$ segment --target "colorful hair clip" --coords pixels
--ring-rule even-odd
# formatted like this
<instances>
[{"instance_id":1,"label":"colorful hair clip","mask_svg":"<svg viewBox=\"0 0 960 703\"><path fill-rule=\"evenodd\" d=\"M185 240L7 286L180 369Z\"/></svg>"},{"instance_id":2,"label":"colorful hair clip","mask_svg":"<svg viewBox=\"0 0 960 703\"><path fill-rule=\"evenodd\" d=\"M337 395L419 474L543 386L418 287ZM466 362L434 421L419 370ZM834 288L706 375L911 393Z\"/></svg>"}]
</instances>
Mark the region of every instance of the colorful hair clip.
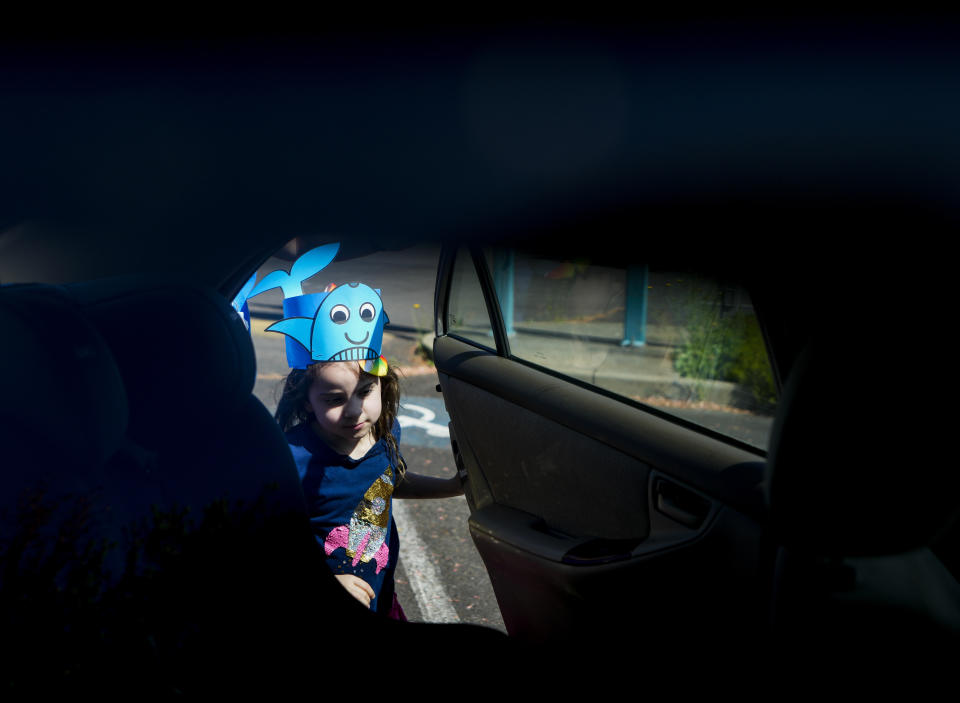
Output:
<instances>
[{"instance_id":1,"label":"colorful hair clip","mask_svg":"<svg viewBox=\"0 0 960 703\"><path fill-rule=\"evenodd\" d=\"M388 370L388 365L385 357L381 355L375 359L362 362L360 362L361 369L365 372L372 375L380 377L385 376Z\"/></svg>"}]
</instances>

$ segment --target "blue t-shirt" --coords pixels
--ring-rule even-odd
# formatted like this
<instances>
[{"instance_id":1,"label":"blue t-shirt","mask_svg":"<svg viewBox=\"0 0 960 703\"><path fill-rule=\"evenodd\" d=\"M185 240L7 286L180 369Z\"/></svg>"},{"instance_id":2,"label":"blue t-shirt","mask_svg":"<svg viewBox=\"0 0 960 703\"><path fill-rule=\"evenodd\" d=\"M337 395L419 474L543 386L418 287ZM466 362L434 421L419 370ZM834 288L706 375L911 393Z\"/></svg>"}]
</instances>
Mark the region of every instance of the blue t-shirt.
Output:
<instances>
[{"instance_id":1,"label":"blue t-shirt","mask_svg":"<svg viewBox=\"0 0 960 703\"><path fill-rule=\"evenodd\" d=\"M328 565L335 574L353 573L369 583L376 595L370 606L373 611L386 614L392 606L394 588L393 575L398 558L399 542L391 508L391 497L398 478L396 466L389 459L386 443L382 437L361 459L352 459L333 450L315 433L307 422L287 431L286 436L295 460L306 498L309 516L317 540L325 550ZM391 431L399 447L400 427L396 420Z\"/></svg>"}]
</instances>

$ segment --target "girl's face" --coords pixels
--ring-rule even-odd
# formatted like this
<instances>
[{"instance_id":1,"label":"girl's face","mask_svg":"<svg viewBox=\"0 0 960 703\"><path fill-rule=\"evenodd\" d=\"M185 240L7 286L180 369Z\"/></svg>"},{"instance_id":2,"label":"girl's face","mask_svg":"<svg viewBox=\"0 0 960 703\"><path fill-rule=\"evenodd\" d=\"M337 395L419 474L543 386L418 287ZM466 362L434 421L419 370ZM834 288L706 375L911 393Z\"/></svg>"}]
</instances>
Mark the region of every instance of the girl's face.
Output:
<instances>
[{"instance_id":1,"label":"girl's face","mask_svg":"<svg viewBox=\"0 0 960 703\"><path fill-rule=\"evenodd\" d=\"M360 372L358 364L354 362L334 362L320 365L308 392L307 405L315 417L315 428L333 449L343 454L349 454L369 436L373 436L372 431L381 413L381 401L380 378Z\"/></svg>"}]
</instances>

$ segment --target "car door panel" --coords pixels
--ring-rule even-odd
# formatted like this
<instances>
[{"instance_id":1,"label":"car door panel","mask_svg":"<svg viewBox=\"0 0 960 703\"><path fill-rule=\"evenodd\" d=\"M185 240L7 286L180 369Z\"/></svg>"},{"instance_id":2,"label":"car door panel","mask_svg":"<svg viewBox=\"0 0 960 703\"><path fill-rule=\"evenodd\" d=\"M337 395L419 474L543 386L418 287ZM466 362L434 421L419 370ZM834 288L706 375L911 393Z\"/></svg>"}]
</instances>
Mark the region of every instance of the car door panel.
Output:
<instances>
[{"instance_id":1,"label":"car door panel","mask_svg":"<svg viewBox=\"0 0 960 703\"><path fill-rule=\"evenodd\" d=\"M758 572L750 555L761 551L762 543L755 523L736 511L721 510L709 528L680 540L675 534L650 541L621 561L591 565L566 563L556 557L570 546L577 546L576 540L556 538L551 553L529 551L530 541L522 541L519 531L538 532L534 516L521 517L497 505L474 513L470 521L471 535L489 573L508 633L523 639L540 642L573 637L609 636L622 629L643 626L647 634L656 633L664 640L706 639L711 632L745 632L760 624L765 597L756 580Z\"/></svg>"},{"instance_id":2,"label":"car door panel","mask_svg":"<svg viewBox=\"0 0 960 703\"><path fill-rule=\"evenodd\" d=\"M572 534L590 534L615 539L646 538L649 524L645 499L649 470L647 466L600 442L445 373L440 384L458 414L454 425L456 437L469 441L478 469L482 471L493 502L540 516L551 528ZM587 515L576 502L561 499L574 494L585 504L606 506L596 517ZM484 428L479 435L475 427Z\"/></svg>"},{"instance_id":3,"label":"car door panel","mask_svg":"<svg viewBox=\"0 0 960 703\"><path fill-rule=\"evenodd\" d=\"M754 453L528 365L447 335L435 339L435 361L449 415L457 463L467 478L466 490L471 507L470 532L490 575L508 633L535 641L602 633L609 627L645 623L681 640L736 621L760 622L763 607L761 491L763 464ZM639 600L650 607L626 607Z\"/></svg>"},{"instance_id":4,"label":"car door panel","mask_svg":"<svg viewBox=\"0 0 960 703\"><path fill-rule=\"evenodd\" d=\"M483 391L506 404L500 407L490 406L487 419L471 416L471 432L508 412L529 411L528 417L550 418L561 428L588 436L600 444L641 460L747 514L760 520L764 511L761 485L765 463L758 454L715 437L702 428L693 430L680 419L666 417L652 409L641 410L576 383L472 345L451 335L437 337L434 343L434 357L448 411L453 410L454 430L458 428L460 412L472 413L471 404L484 401ZM532 451L536 448L535 438L531 437ZM454 382L444 383L444 375Z\"/></svg>"}]
</instances>

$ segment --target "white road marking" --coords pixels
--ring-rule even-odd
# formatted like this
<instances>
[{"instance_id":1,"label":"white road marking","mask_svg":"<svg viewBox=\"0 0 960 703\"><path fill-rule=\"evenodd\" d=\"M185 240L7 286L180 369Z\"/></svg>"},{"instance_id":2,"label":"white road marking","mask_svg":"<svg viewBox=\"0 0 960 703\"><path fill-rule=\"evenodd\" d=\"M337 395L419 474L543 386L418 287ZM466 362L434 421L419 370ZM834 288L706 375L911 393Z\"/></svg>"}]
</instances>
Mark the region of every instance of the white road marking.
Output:
<instances>
[{"instance_id":1,"label":"white road marking","mask_svg":"<svg viewBox=\"0 0 960 703\"><path fill-rule=\"evenodd\" d=\"M445 425L432 422L436 417L435 413L427 408L416 404L404 403L402 407L405 410L409 409L419 413L421 418L414 418L407 415L398 415L397 419L403 428L412 427L418 427L425 430L429 436L438 437L449 437L449 428Z\"/></svg>"},{"instance_id":2,"label":"white road marking","mask_svg":"<svg viewBox=\"0 0 960 703\"><path fill-rule=\"evenodd\" d=\"M402 544L402 557L404 568L424 621L435 623L458 623L459 619L445 590L437 569L429 559L427 549L418 534L413 519L403 504L403 500L392 500L394 514Z\"/></svg>"}]
</instances>

